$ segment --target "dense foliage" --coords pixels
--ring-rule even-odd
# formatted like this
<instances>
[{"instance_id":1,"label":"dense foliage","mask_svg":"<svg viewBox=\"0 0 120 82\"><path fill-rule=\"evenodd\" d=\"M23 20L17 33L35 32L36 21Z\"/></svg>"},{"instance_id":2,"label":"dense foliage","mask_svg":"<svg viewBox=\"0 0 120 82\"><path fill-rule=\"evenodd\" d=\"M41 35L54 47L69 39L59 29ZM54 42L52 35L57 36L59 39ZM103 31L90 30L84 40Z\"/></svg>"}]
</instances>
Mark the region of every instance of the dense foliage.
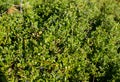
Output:
<instances>
[{"instance_id":1,"label":"dense foliage","mask_svg":"<svg viewBox=\"0 0 120 82\"><path fill-rule=\"evenodd\" d=\"M9 82L119 82L120 80L120 0L23 0L22 9L22 13L16 11L15 13L9 14L6 12L13 4L15 5L20 3L19 0L0 0L0 15L1 13L0 20L0 80L4 82L8 81Z\"/></svg>"}]
</instances>

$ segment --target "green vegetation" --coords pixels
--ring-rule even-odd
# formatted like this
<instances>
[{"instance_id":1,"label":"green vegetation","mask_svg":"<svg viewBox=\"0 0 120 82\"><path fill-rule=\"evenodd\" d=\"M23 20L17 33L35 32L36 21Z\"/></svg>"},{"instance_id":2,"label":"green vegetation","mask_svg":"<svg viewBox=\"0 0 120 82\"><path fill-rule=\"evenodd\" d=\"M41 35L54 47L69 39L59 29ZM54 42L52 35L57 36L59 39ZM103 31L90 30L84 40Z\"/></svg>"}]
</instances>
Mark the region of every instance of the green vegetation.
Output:
<instances>
[{"instance_id":1,"label":"green vegetation","mask_svg":"<svg viewBox=\"0 0 120 82\"><path fill-rule=\"evenodd\" d=\"M0 20L0 80L11 82L119 82L120 80L120 0L23 0L22 7L22 13L17 11L10 14L6 12L13 4L16 5L20 4L19 0L0 0L0 15L1 13ZM16 7L16 9L20 9Z\"/></svg>"}]
</instances>

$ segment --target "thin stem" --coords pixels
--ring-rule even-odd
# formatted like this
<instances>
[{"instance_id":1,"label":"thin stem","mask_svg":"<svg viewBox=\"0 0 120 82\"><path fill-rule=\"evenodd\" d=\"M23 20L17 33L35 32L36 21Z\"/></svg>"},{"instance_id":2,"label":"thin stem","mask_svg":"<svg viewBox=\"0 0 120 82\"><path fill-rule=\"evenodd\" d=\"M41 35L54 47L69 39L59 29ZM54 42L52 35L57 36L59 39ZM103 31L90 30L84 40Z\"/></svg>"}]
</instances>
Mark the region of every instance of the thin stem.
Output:
<instances>
[{"instance_id":1,"label":"thin stem","mask_svg":"<svg viewBox=\"0 0 120 82\"><path fill-rule=\"evenodd\" d=\"M20 0L20 11L22 14L22 4L23 0Z\"/></svg>"}]
</instances>

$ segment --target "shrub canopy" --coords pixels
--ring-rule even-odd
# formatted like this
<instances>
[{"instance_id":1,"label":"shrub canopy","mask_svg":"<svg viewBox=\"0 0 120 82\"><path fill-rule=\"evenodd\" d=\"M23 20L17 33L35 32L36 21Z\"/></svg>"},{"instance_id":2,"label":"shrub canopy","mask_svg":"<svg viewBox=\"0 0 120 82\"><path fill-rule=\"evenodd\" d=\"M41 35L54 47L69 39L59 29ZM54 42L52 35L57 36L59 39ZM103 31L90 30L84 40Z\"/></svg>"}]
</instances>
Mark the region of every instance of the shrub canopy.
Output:
<instances>
[{"instance_id":1,"label":"shrub canopy","mask_svg":"<svg viewBox=\"0 0 120 82\"><path fill-rule=\"evenodd\" d=\"M51 82L93 82L97 81L98 82L120 82L120 4L119 0L24 0L22 6L23 13L17 12L11 14L3 13L7 10L13 5L10 4L20 4L19 0L9 0L8 2L5 0L1 0L0 3L0 50L0 79L4 81L6 80L12 82L28 82L26 81L33 82L42 82L46 81Z\"/></svg>"}]
</instances>

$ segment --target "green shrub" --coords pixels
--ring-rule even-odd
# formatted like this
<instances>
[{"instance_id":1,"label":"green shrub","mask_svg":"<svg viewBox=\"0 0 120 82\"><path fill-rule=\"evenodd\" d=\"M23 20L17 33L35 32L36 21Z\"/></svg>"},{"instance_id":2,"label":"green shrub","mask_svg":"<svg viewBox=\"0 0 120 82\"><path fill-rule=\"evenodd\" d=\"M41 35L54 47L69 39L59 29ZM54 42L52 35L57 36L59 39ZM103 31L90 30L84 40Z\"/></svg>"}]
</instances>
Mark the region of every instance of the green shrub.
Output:
<instances>
[{"instance_id":1,"label":"green shrub","mask_svg":"<svg viewBox=\"0 0 120 82\"><path fill-rule=\"evenodd\" d=\"M25 82L27 81L32 82L42 82L46 81L51 82L97 82L119 82L120 80L120 40L120 9L119 10L120 3L114 0L99 0L101 1L93 0L37 0L35 1L31 0L27 0L23 2L23 13L4 14L0 18L0 59L1 57L0 64L1 68L0 69L8 81L12 82L16 82L20 81ZM5 7L7 6L2 6Z\"/></svg>"}]
</instances>

